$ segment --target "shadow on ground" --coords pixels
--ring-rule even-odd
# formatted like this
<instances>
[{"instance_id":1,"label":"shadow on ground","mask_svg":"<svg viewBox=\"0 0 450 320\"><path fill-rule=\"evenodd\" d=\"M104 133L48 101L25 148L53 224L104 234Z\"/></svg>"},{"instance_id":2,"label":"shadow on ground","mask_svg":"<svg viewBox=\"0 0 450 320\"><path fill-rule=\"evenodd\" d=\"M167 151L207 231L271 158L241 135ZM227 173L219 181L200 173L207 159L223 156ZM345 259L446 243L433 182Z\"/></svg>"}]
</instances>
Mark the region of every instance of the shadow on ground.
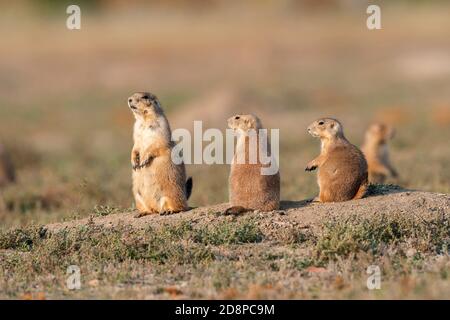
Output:
<instances>
[{"instance_id":1,"label":"shadow on ground","mask_svg":"<svg viewBox=\"0 0 450 320\"><path fill-rule=\"evenodd\" d=\"M399 186L395 185L374 184L370 184L367 192L365 198L385 195L406 192L414 192L414 190L405 189ZM297 209L302 208L310 206L313 206L317 204L312 202L312 198L299 201L281 201L280 206L280 210Z\"/></svg>"}]
</instances>

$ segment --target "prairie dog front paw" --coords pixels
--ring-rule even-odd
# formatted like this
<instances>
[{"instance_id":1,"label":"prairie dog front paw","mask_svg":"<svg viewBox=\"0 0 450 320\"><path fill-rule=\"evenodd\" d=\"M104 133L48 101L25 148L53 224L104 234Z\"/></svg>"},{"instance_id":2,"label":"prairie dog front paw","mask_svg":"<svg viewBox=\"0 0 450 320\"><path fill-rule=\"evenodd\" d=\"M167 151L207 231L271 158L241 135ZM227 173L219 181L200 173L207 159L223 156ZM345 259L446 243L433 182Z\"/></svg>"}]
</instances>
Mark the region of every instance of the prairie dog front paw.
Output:
<instances>
[{"instance_id":1,"label":"prairie dog front paw","mask_svg":"<svg viewBox=\"0 0 450 320\"><path fill-rule=\"evenodd\" d=\"M133 170L137 170L139 168L140 164L140 155L138 151L136 150L132 151L131 162Z\"/></svg>"},{"instance_id":2,"label":"prairie dog front paw","mask_svg":"<svg viewBox=\"0 0 450 320\"><path fill-rule=\"evenodd\" d=\"M305 171L312 171L316 169L317 169L318 166L315 163L311 162L309 163L308 163L305 169Z\"/></svg>"}]
</instances>

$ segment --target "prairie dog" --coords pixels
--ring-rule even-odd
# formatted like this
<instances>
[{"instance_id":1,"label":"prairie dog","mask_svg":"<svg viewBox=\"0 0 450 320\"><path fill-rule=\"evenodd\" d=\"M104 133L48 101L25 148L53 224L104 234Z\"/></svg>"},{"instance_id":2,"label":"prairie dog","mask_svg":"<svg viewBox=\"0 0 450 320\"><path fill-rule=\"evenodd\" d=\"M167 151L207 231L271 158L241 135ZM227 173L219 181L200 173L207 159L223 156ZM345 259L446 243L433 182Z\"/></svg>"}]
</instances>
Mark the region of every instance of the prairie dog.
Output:
<instances>
[{"instance_id":1,"label":"prairie dog","mask_svg":"<svg viewBox=\"0 0 450 320\"><path fill-rule=\"evenodd\" d=\"M388 141L394 137L396 131L391 127L382 123L375 123L370 125L365 134L365 140L362 149L368 164L369 182L374 183L384 183L386 179L389 175L395 178L399 176L391 163L389 158Z\"/></svg>"},{"instance_id":2,"label":"prairie dog","mask_svg":"<svg viewBox=\"0 0 450 320\"><path fill-rule=\"evenodd\" d=\"M262 164L259 154L259 146L258 139L260 136L259 129L263 129L260 121L255 115L236 115L228 119L228 126L238 134L236 150L232 161L229 179L229 199L231 207L226 212L226 214L237 214L242 212L251 210L270 211L279 209L280 200L280 175L278 169L275 174L269 175L263 175L261 169L265 167L270 167L271 164ZM251 143L249 133L253 129L256 135L255 144ZM270 156L270 145L268 145L269 150L261 150L261 153ZM249 152L250 147L257 147L251 152ZM255 155L252 162L251 154ZM272 156L271 161L275 161Z\"/></svg>"},{"instance_id":3,"label":"prairie dog","mask_svg":"<svg viewBox=\"0 0 450 320\"><path fill-rule=\"evenodd\" d=\"M367 163L363 154L357 147L353 145L345 138L342 125L339 121L329 118L323 118L312 123L308 128L308 132L314 137L320 138L321 142L321 151L320 155L309 163L305 169L307 171L311 171L318 168L318 183L320 190L319 196L314 199L314 201L325 202L337 202L363 198L367 189L368 181Z\"/></svg>"},{"instance_id":4,"label":"prairie dog","mask_svg":"<svg viewBox=\"0 0 450 320\"><path fill-rule=\"evenodd\" d=\"M10 157L7 151L1 143L0 146L0 188L1 188L11 183L15 182L15 178L16 179L14 166Z\"/></svg>"},{"instance_id":5,"label":"prairie dog","mask_svg":"<svg viewBox=\"0 0 450 320\"><path fill-rule=\"evenodd\" d=\"M136 206L139 212L138 217L154 213L167 214L188 210L187 200L192 190L192 179L186 179L184 162L178 165L173 163L171 153L174 144L171 138L171 130L167 119L156 96L150 93L140 92L134 94L128 98L128 104L136 119L133 132L134 144L131 155L133 190Z\"/></svg>"}]
</instances>

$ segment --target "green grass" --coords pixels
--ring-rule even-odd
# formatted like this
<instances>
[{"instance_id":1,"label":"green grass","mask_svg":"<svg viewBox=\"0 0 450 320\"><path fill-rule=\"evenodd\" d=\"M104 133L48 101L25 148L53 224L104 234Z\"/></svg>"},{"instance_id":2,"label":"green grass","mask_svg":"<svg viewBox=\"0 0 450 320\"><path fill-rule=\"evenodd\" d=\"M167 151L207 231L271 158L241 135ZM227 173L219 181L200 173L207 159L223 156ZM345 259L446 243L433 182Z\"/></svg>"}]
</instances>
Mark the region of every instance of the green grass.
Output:
<instances>
[{"instance_id":1,"label":"green grass","mask_svg":"<svg viewBox=\"0 0 450 320\"><path fill-rule=\"evenodd\" d=\"M112 228L106 228L93 225L81 226L73 230L63 230L49 235L44 227L29 227L0 233L0 249L8 249L29 252L38 259L46 263L52 261L60 263L77 260L84 264L84 259L89 259L89 262L100 263L107 261L120 262L126 259L143 260L149 260L159 263L176 263L181 264L198 263L214 258L207 245L227 245L232 244L255 243L262 241L262 235L257 226L251 220L237 223L224 222L219 224L193 229L187 221L174 225L164 225L157 229L149 227L143 230L138 230L124 226Z\"/></svg>"},{"instance_id":2,"label":"green grass","mask_svg":"<svg viewBox=\"0 0 450 320\"><path fill-rule=\"evenodd\" d=\"M428 221L423 220L417 217L407 217L401 214L381 214L369 219L350 217L346 219L329 221L324 224L323 234L316 240L316 244L314 249L315 255L319 262L327 261L341 257L347 257L360 251L367 252L373 255L382 255L385 248L391 246L399 246L408 243L413 245L419 252L438 254L449 254L450 234L450 219L448 215L439 215Z\"/></svg>"},{"instance_id":3,"label":"green grass","mask_svg":"<svg viewBox=\"0 0 450 320\"><path fill-rule=\"evenodd\" d=\"M248 243L257 243L262 241L263 235L257 226L251 221L247 221L238 224L228 223L219 223L199 229L194 236L194 241L200 243L207 245L239 244Z\"/></svg>"},{"instance_id":4,"label":"green grass","mask_svg":"<svg viewBox=\"0 0 450 320\"><path fill-rule=\"evenodd\" d=\"M309 267L319 267L323 270L344 270L350 266L354 275L363 274L369 264L382 265L386 278L391 279L428 271L436 254L448 258L450 238L449 216L443 213L426 220L420 218L394 214L390 215L378 215L370 219L354 216L324 221L323 231L311 232L301 241L294 243L283 235L283 230L278 230L278 242L268 241L255 219L242 218L233 220L220 220L212 225L193 224L186 220L151 228L136 229L129 226L104 227L91 223L70 229L65 229L52 233L39 226L11 230L0 233L0 273L5 289L2 296L15 297L21 292L33 291L33 285L55 296L68 293L64 283L66 267L76 264L82 268L83 274L101 279L103 286L116 285L127 286L131 283L141 283L150 269L162 282L165 275L175 273L179 281L187 281L194 289L190 294L196 296L195 289L205 285L205 281L218 293L237 288L244 293L251 289L254 282L272 286L277 282L282 283L284 275L298 273L310 290L317 285L309 273ZM443 280L448 279L448 269L444 266L433 270ZM160 287L154 294L164 296L165 291ZM104 292L100 295L107 297L108 293Z\"/></svg>"}]
</instances>

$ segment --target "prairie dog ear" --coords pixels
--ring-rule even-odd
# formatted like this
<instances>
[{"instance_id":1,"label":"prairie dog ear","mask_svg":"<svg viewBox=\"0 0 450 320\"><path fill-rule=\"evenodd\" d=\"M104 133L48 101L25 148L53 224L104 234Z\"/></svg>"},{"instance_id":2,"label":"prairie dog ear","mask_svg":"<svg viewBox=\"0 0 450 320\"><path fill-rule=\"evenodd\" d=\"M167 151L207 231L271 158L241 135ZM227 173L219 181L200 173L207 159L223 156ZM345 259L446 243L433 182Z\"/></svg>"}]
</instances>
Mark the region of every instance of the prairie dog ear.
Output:
<instances>
[{"instance_id":1,"label":"prairie dog ear","mask_svg":"<svg viewBox=\"0 0 450 320\"><path fill-rule=\"evenodd\" d=\"M330 130L331 131L335 134L337 135L339 134L343 134L343 130L341 125L340 123L336 121L332 121L329 126Z\"/></svg>"}]
</instances>

